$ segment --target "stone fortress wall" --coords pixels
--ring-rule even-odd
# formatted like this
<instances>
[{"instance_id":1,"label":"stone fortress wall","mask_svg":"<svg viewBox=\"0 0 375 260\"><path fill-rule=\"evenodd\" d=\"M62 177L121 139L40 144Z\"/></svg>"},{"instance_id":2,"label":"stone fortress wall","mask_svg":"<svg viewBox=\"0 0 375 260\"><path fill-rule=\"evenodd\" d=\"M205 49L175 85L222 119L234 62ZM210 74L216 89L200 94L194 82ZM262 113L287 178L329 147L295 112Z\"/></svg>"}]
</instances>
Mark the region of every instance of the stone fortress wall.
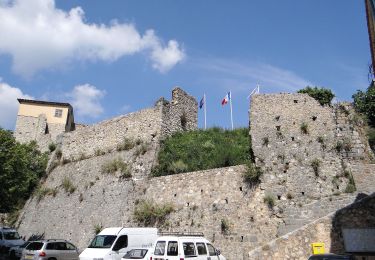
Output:
<instances>
[{"instance_id":1,"label":"stone fortress wall","mask_svg":"<svg viewBox=\"0 0 375 260\"><path fill-rule=\"evenodd\" d=\"M250 259L248 252L276 238L294 231L353 202L359 192L367 192L375 187L373 165L368 163L372 155L367 149L368 144L362 141L362 132L358 130L356 125L347 125L346 112L338 114L343 121L338 121L337 109L320 106L315 100L304 94L255 95L252 100L250 113L252 144L257 165L264 171L259 185L251 185L243 181L244 165L147 179L155 162L160 141L175 131L190 130L197 128L197 102L178 89L173 91L171 103L160 98L155 107L106 121L98 125L83 127L75 133L64 134L59 145L64 157L70 158L85 153L82 158L58 165L49 174L42 186L57 191L52 195L42 197L34 196L27 202L19 219L19 231L24 235L45 232L46 237L62 237L70 240L81 249L85 248L94 235L94 225L111 226L138 226L133 217L134 208L142 200L173 204L175 209L160 229L166 231L201 231L217 246L229 260ZM114 159L119 159L127 164L132 174L132 179L124 178L118 173L112 175L103 173L102 166ZM121 142L125 137L135 139L139 138L149 145L145 153L137 152L141 144L129 150L117 151L117 142ZM345 171L350 171L356 181L361 184L354 193L344 193L350 180ZM354 143L339 152L336 148L337 142L347 139ZM76 189L72 192L63 190L63 182L68 179ZM266 196L274 197L275 206L270 207L263 201ZM318 173L310 165L315 159L319 160ZM301 130L302 122L307 124L307 133ZM94 153L97 148L103 149L104 153ZM362 174L362 168L368 170ZM86 136L85 142L79 143Z\"/></svg>"}]
</instances>

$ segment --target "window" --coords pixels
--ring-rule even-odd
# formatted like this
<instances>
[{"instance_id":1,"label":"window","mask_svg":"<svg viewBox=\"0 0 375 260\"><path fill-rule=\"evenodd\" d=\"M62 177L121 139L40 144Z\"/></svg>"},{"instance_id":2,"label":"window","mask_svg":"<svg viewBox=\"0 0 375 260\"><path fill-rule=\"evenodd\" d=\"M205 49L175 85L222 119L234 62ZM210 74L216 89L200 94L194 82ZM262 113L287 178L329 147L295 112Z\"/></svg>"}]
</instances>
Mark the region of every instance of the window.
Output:
<instances>
[{"instance_id":1,"label":"window","mask_svg":"<svg viewBox=\"0 0 375 260\"><path fill-rule=\"evenodd\" d=\"M196 254L194 243L188 242L184 243L183 242L184 255L187 256L195 256Z\"/></svg>"},{"instance_id":2,"label":"window","mask_svg":"<svg viewBox=\"0 0 375 260\"><path fill-rule=\"evenodd\" d=\"M53 243L49 243L46 245L46 249L49 250L67 250L66 245L66 243L64 242L51 242Z\"/></svg>"},{"instance_id":3,"label":"window","mask_svg":"<svg viewBox=\"0 0 375 260\"><path fill-rule=\"evenodd\" d=\"M166 242L164 241L158 241L155 247L155 250L154 254L157 255L164 255Z\"/></svg>"},{"instance_id":4,"label":"window","mask_svg":"<svg viewBox=\"0 0 375 260\"><path fill-rule=\"evenodd\" d=\"M69 243L66 243L67 250L75 250L76 249L74 245Z\"/></svg>"},{"instance_id":5,"label":"window","mask_svg":"<svg viewBox=\"0 0 375 260\"><path fill-rule=\"evenodd\" d=\"M111 247L113 243L117 237L118 236L110 235L99 235L94 238L89 247L90 248L111 248Z\"/></svg>"},{"instance_id":6,"label":"window","mask_svg":"<svg viewBox=\"0 0 375 260\"><path fill-rule=\"evenodd\" d=\"M207 251L204 243L196 243L198 254L199 255L207 255Z\"/></svg>"},{"instance_id":7,"label":"window","mask_svg":"<svg viewBox=\"0 0 375 260\"><path fill-rule=\"evenodd\" d=\"M209 253L210 256L215 256L216 255L216 251L214 247L210 244L207 244L207 246Z\"/></svg>"},{"instance_id":8,"label":"window","mask_svg":"<svg viewBox=\"0 0 375 260\"><path fill-rule=\"evenodd\" d=\"M55 115L53 116L58 117L62 117L62 109L55 109Z\"/></svg>"},{"instance_id":9,"label":"window","mask_svg":"<svg viewBox=\"0 0 375 260\"><path fill-rule=\"evenodd\" d=\"M170 256L177 256L178 254L178 242L176 241L170 241L169 243L168 241L167 255Z\"/></svg>"},{"instance_id":10,"label":"window","mask_svg":"<svg viewBox=\"0 0 375 260\"><path fill-rule=\"evenodd\" d=\"M43 243L41 242L33 242L29 244L26 248L28 250L34 251L35 250L39 250L43 247Z\"/></svg>"},{"instance_id":11,"label":"window","mask_svg":"<svg viewBox=\"0 0 375 260\"><path fill-rule=\"evenodd\" d=\"M6 240L16 240L20 239L20 237L18 233L13 231L14 232L4 232L5 241Z\"/></svg>"},{"instance_id":12,"label":"window","mask_svg":"<svg viewBox=\"0 0 375 260\"><path fill-rule=\"evenodd\" d=\"M123 248L126 248L128 244L128 236L126 235L122 235L124 236L120 236L117 240L114 246L113 245L113 250L116 251L117 251Z\"/></svg>"}]
</instances>

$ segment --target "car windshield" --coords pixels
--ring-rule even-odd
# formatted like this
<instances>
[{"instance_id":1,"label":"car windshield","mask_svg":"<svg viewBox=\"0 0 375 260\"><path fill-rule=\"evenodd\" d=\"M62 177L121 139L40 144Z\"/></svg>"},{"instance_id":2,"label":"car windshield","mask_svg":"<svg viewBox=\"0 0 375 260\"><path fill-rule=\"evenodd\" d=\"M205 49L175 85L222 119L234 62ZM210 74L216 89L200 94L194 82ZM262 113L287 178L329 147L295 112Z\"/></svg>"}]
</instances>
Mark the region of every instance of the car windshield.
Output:
<instances>
[{"instance_id":1,"label":"car windshield","mask_svg":"<svg viewBox=\"0 0 375 260\"><path fill-rule=\"evenodd\" d=\"M147 249L133 249L126 253L126 255L122 258L125 259L142 259L144 258L148 251Z\"/></svg>"},{"instance_id":2,"label":"car windshield","mask_svg":"<svg viewBox=\"0 0 375 260\"><path fill-rule=\"evenodd\" d=\"M28 241L26 242L19 247L24 248L29 244L31 243Z\"/></svg>"},{"instance_id":3,"label":"car windshield","mask_svg":"<svg viewBox=\"0 0 375 260\"><path fill-rule=\"evenodd\" d=\"M20 239L20 237L18 233L18 232L13 231L11 232L4 232L4 236L5 240L16 240Z\"/></svg>"},{"instance_id":4,"label":"car windshield","mask_svg":"<svg viewBox=\"0 0 375 260\"><path fill-rule=\"evenodd\" d=\"M111 247L117 236L111 235L97 235L92 241L90 245L89 244L89 248L111 248Z\"/></svg>"}]
</instances>

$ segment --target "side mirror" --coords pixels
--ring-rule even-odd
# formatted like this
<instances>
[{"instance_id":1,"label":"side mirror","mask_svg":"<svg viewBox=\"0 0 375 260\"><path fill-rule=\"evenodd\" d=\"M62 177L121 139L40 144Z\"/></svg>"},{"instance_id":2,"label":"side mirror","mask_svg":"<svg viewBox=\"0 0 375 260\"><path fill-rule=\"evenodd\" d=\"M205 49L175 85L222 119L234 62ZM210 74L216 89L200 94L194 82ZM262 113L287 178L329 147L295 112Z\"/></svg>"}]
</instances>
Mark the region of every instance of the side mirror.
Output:
<instances>
[{"instance_id":1,"label":"side mirror","mask_svg":"<svg viewBox=\"0 0 375 260\"><path fill-rule=\"evenodd\" d=\"M218 249L216 249L216 253L217 255L221 255L221 251Z\"/></svg>"}]
</instances>

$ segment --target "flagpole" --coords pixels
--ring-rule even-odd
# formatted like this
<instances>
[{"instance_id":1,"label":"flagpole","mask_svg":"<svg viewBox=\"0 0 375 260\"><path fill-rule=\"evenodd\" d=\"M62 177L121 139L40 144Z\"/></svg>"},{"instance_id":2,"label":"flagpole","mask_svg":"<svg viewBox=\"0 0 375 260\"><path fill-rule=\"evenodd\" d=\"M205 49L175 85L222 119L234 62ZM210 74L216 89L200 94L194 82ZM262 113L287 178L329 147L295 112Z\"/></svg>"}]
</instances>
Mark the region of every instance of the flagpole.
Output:
<instances>
[{"instance_id":1,"label":"flagpole","mask_svg":"<svg viewBox=\"0 0 375 260\"><path fill-rule=\"evenodd\" d=\"M204 124L205 128L204 128L206 131L206 96L204 92Z\"/></svg>"},{"instance_id":2,"label":"flagpole","mask_svg":"<svg viewBox=\"0 0 375 260\"><path fill-rule=\"evenodd\" d=\"M230 90L229 94L230 92L230 107L231 117L231 121L232 131L233 129L233 122L232 107L232 95Z\"/></svg>"}]
</instances>

